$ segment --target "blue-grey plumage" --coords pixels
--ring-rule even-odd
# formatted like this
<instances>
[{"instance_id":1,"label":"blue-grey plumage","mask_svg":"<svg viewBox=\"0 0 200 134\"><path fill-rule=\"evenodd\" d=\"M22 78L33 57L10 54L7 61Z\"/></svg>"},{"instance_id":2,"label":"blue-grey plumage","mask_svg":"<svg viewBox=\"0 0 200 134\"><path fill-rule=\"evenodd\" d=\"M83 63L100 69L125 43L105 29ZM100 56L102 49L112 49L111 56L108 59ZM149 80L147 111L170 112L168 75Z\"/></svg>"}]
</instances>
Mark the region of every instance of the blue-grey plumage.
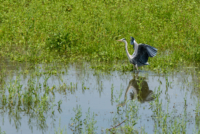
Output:
<instances>
[{"instance_id":1,"label":"blue-grey plumage","mask_svg":"<svg viewBox=\"0 0 200 134\"><path fill-rule=\"evenodd\" d=\"M133 47L135 50L134 40L135 40L132 36L131 39L130 44L134 46Z\"/></svg>"},{"instance_id":2,"label":"blue-grey plumage","mask_svg":"<svg viewBox=\"0 0 200 134\"><path fill-rule=\"evenodd\" d=\"M128 45L127 41L123 38L123 39L117 41L121 41L125 43L125 47L128 59L129 59L130 63L134 64L134 65L138 71L138 67L141 66L145 65L149 65L148 63L148 59L149 57L153 57L156 56L157 52L157 49L153 47L146 44L138 44L132 36L131 38L131 45L134 45L134 53L131 55L129 54L127 46Z\"/></svg>"}]
</instances>

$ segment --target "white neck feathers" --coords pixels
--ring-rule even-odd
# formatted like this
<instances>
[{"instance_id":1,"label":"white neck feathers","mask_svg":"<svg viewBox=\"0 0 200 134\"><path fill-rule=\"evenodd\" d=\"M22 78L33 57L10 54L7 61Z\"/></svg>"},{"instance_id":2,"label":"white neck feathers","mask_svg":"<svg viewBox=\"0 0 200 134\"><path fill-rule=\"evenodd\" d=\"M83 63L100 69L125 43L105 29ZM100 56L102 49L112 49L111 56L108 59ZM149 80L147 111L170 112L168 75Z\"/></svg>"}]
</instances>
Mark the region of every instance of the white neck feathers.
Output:
<instances>
[{"instance_id":1,"label":"white neck feathers","mask_svg":"<svg viewBox=\"0 0 200 134\"><path fill-rule=\"evenodd\" d=\"M125 44L125 48L128 59L131 60L132 56L129 54L128 49L128 44L126 40L123 40L123 41Z\"/></svg>"}]
</instances>

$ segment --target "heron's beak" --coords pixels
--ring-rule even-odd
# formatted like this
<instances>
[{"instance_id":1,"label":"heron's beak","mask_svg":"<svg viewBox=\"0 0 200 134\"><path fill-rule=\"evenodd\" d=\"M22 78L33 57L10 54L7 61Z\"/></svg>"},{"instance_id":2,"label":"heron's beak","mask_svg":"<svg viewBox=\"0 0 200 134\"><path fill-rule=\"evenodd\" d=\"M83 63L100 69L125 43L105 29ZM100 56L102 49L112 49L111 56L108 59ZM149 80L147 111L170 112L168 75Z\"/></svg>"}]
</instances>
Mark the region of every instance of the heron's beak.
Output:
<instances>
[{"instance_id":1,"label":"heron's beak","mask_svg":"<svg viewBox=\"0 0 200 134\"><path fill-rule=\"evenodd\" d=\"M116 41L120 41L122 40L118 40Z\"/></svg>"}]
</instances>

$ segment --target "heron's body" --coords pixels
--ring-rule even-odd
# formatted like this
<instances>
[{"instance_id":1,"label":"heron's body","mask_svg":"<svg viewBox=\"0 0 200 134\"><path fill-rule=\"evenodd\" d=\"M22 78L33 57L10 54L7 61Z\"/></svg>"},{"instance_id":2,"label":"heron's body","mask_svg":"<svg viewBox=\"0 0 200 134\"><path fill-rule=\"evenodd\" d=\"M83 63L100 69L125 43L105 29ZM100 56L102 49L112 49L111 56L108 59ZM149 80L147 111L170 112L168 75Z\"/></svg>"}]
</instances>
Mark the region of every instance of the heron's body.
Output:
<instances>
[{"instance_id":1,"label":"heron's body","mask_svg":"<svg viewBox=\"0 0 200 134\"><path fill-rule=\"evenodd\" d=\"M134 52L131 56L128 51L128 46L127 48L128 44L127 41L124 39L119 40L117 41L121 41L125 43L125 47L127 56L131 64L133 64L137 69L138 71L138 67L145 65L149 65L148 60L149 57L153 57L156 56L157 50L157 49L151 46L144 44L138 44L132 36L131 39L131 45L134 45Z\"/></svg>"}]
</instances>

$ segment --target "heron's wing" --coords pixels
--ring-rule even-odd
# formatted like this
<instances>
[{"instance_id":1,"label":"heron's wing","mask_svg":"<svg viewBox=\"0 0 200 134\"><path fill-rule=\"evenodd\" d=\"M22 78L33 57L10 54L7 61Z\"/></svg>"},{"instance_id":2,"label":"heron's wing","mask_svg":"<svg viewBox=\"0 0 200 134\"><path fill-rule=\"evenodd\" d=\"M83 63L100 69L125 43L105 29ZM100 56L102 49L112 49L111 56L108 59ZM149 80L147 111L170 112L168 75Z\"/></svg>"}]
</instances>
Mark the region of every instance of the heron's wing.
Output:
<instances>
[{"instance_id":1,"label":"heron's wing","mask_svg":"<svg viewBox=\"0 0 200 134\"><path fill-rule=\"evenodd\" d=\"M138 52L137 50L136 57L137 61L143 64L144 64L148 61L148 57L152 57L156 56L157 52L157 49L151 46L144 44L140 44L138 47Z\"/></svg>"},{"instance_id":2,"label":"heron's wing","mask_svg":"<svg viewBox=\"0 0 200 134\"><path fill-rule=\"evenodd\" d=\"M147 45L146 46L147 52L149 56L149 57L153 57L156 56L157 52L157 49L151 46Z\"/></svg>"},{"instance_id":3,"label":"heron's wing","mask_svg":"<svg viewBox=\"0 0 200 134\"><path fill-rule=\"evenodd\" d=\"M147 51L146 46L145 44L140 44L138 47L138 52L137 50L135 58L137 61L138 62L142 64L146 64L148 60L149 55Z\"/></svg>"},{"instance_id":4,"label":"heron's wing","mask_svg":"<svg viewBox=\"0 0 200 134\"><path fill-rule=\"evenodd\" d=\"M153 91L150 90L150 92L146 98L145 101L151 101L155 99L154 96Z\"/></svg>"},{"instance_id":5,"label":"heron's wing","mask_svg":"<svg viewBox=\"0 0 200 134\"><path fill-rule=\"evenodd\" d=\"M133 45L134 45L134 38L132 36L131 39L130 44Z\"/></svg>"},{"instance_id":6,"label":"heron's wing","mask_svg":"<svg viewBox=\"0 0 200 134\"><path fill-rule=\"evenodd\" d=\"M134 51L135 49L134 38L132 36L131 39L130 44L133 45Z\"/></svg>"}]
</instances>

